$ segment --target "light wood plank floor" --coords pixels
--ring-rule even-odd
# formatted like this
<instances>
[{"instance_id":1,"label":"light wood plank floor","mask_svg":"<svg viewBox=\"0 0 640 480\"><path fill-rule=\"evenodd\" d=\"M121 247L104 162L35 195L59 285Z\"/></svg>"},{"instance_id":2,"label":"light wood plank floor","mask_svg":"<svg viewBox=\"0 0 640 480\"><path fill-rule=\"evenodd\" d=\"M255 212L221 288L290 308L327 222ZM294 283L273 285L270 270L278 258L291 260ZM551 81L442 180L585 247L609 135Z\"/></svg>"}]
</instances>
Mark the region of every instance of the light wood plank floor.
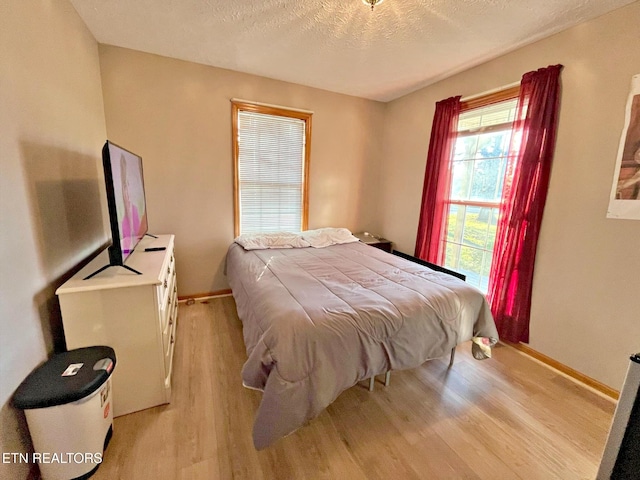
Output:
<instances>
[{"instance_id":1,"label":"light wood plank floor","mask_svg":"<svg viewBox=\"0 0 640 480\"><path fill-rule=\"evenodd\" d=\"M388 389L378 381L374 392L368 392L365 381L344 392L326 411L303 428L264 451L257 452L252 445L251 428L262 393L242 388L240 372L246 357L241 328L231 296L189 306L181 305L178 325L172 403L115 419L113 438L95 478L136 480L287 479L582 479L595 478L615 404L547 368L507 346L497 346L492 359L479 362L470 357L470 344L459 346L453 368L447 369L448 358L429 362L413 370L394 372Z\"/></svg>"}]
</instances>

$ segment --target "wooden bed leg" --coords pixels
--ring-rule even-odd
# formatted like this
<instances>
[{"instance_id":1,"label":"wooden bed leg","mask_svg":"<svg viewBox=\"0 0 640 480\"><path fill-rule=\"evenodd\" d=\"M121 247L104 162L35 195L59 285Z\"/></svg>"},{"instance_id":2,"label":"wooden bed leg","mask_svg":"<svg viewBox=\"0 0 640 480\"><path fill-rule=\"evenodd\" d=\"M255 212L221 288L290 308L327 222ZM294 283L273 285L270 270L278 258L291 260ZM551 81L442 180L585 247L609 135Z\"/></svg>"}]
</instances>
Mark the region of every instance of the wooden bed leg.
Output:
<instances>
[{"instance_id":1,"label":"wooden bed leg","mask_svg":"<svg viewBox=\"0 0 640 480\"><path fill-rule=\"evenodd\" d=\"M375 376L371 376L369 382L369 391L374 391Z\"/></svg>"},{"instance_id":2,"label":"wooden bed leg","mask_svg":"<svg viewBox=\"0 0 640 480\"><path fill-rule=\"evenodd\" d=\"M449 368L453 365L455 356L456 348L454 348L456 347L452 348L450 356Z\"/></svg>"},{"instance_id":3,"label":"wooden bed leg","mask_svg":"<svg viewBox=\"0 0 640 480\"><path fill-rule=\"evenodd\" d=\"M390 383L390 378L391 372L392 371L388 370L385 375L385 384L384 382L385 387L388 387Z\"/></svg>"}]
</instances>

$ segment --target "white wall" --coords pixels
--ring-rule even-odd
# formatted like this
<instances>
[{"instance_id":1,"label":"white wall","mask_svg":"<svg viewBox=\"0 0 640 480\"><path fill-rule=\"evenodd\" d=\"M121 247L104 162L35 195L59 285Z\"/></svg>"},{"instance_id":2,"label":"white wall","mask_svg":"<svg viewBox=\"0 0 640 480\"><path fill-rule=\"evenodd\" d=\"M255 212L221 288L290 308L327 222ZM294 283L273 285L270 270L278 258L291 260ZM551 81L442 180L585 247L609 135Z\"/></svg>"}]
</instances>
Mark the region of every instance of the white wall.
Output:
<instances>
[{"instance_id":1,"label":"white wall","mask_svg":"<svg viewBox=\"0 0 640 480\"><path fill-rule=\"evenodd\" d=\"M106 241L100 149L106 137L97 44L69 2L56 0L24 0L17 2L3 3L0 9L0 167L0 356L0 451L8 453L31 449L23 415L9 405L10 396L30 371L47 357L54 348L64 344L54 291L64 275ZM0 463L0 479L19 479L28 476L28 465Z\"/></svg>"},{"instance_id":2,"label":"white wall","mask_svg":"<svg viewBox=\"0 0 640 480\"><path fill-rule=\"evenodd\" d=\"M382 165L382 234L397 243L397 249L413 253L415 244L427 150L435 102L454 95L468 96L519 81L523 73L552 64L563 63L561 107L556 151L538 248L534 281L530 346L537 350L616 389L621 387L630 353L640 351L640 221L605 219L631 77L640 72L640 1L628 6L525 47L389 103L385 117L385 153Z\"/></svg>"}]
</instances>

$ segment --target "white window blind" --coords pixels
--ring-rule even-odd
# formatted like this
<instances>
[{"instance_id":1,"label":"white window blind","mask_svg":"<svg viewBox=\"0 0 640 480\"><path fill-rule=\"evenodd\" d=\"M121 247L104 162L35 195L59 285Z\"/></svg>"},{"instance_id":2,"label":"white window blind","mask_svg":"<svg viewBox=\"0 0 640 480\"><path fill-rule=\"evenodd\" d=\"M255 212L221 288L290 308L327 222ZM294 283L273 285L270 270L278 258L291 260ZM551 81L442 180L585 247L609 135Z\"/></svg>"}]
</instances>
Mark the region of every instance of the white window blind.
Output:
<instances>
[{"instance_id":1,"label":"white window blind","mask_svg":"<svg viewBox=\"0 0 640 480\"><path fill-rule=\"evenodd\" d=\"M288 231L302 231L305 216L305 163L306 123L304 119L249 111L237 110L237 197L238 207L236 223L239 227L239 234L246 233Z\"/></svg>"}]
</instances>

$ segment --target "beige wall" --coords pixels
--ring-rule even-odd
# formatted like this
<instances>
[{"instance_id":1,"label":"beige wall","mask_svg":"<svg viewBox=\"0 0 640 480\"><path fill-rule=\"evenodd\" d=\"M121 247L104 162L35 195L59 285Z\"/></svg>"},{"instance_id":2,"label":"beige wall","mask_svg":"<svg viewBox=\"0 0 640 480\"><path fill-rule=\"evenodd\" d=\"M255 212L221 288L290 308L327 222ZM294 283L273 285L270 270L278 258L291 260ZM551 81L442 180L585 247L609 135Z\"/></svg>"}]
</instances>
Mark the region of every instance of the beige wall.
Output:
<instances>
[{"instance_id":1,"label":"beige wall","mask_svg":"<svg viewBox=\"0 0 640 480\"><path fill-rule=\"evenodd\" d=\"M640 221L605 219L609 195L631 77L640 72L640 38L637 20L640 16L640 1L516 51L389 103L385 119L385 152L382 170L381 234L397 242L397 249L413 252L418 221L426 154L435 102L453 95L468 96L520 80L522 73L559 62L565 66L562 75L563 92L556 152L538 249L534 282L531 327L531 347L616 389L621 387L630 353L640 351L640 250Z\"/></svg>"},{"instance_id":2,"label":"beige wall","mask_svg":"<svg viewBox=\"0 0 640 480\"><path fill-rule=\"evenodd\" d=\"M8 400L21 381L56 347L64 345L55 292L62 276L106 242L104 192L100 163L100 147L106 135L101 88L97 43L69 3L49 0L24 0L0 9L0 168L0 217L2 221L0 232L0 452L20 452L31 447L24 425L24 417L10 406ZM26 478L28 465L0 463L0 479Z\"/></svg>"},{"instance_id":3,"label":"beige wall","mask_svg":"<svg viewBox=\"0 0 640 480\"><path fill-rule=\"evenodd\" d=\"M179 295L187 295L224 289L228 287L223 272L224 255L234 237L231 141L231 97L315 111L312 121L312 145L310 167L310 200L309 227L342 226L355 230L378 228L377 213L379 158L381 154L384 104L307 87L101 44L100 57L107 129L110 139L142 156L143 160L150 232L175 233Z\"/></svg>"}]
</instances>

